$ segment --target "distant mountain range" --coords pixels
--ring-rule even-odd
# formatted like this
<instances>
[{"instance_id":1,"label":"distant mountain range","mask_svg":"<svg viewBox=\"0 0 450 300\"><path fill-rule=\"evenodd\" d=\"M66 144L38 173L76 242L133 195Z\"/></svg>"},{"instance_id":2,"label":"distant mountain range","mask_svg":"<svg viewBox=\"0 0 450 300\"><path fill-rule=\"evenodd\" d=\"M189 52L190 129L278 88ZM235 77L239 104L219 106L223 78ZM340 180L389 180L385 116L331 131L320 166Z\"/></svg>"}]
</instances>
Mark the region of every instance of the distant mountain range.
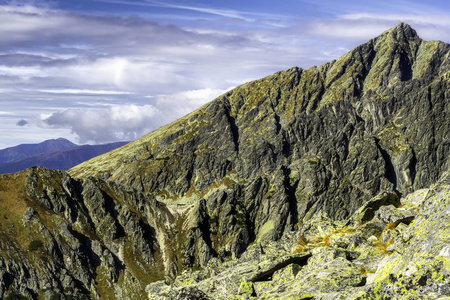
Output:
<instances>
[{"instance_id":1,"label":"distant mountain range","mask_svg":"<svg viewBox=\"0 0 450 300\"><path fill-rule=\"evenodd\" d=\"M74 147L79 146L64 138L60 138L56 139L52 139L36 144L23 144L16 146L0 150L0 164L14 161L30 157L39 154L55 152Z\"/></svg>"},{"instance_id":2,"label":"distant mountain range","mask_svg":"<svg viewBox=\"0 0 450 300\"><path fill-rule=\"evenodd\" d=\"M67 170L76 165L94 157L100 155L127 144L129 142L120 142L98 145L77 145L63 138L49 140L36 144L24 144L0 150L0 174L17 172L35 166L42 166L51 169Z\"/></svg>"}]
</instances>

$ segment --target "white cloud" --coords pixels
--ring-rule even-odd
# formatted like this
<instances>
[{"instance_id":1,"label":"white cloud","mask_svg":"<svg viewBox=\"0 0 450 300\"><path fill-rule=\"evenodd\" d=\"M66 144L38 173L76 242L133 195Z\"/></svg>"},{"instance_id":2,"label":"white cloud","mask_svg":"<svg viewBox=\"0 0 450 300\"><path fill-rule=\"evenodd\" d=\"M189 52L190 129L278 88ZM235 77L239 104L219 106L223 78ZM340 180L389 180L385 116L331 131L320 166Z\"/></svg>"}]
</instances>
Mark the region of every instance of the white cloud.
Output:
<instances>
[{"instance_id":1,"label":"white cloud","mask_svg":"<svg viewBox=\"0 0 450 300\"><path fill-rule=\"evenodd\" d=\"M94 95L127 95L131 93L127 92L117 91L95 90L75 89L51 89L47 90L37 90L40 92L54 94L75 94Z\"/></svg>"},{"instance_id":2,"label":"white cloud","mask_svg":"<svg viewBox=\"0 0 450 300\"><path fill-rule=\"evenodd\" d=\"M351 14L344 14L339 16L339 19L347 20L362 21L366 20L383 21L392 21L397 22L402 21L410 23L422 23L440 25L450 25L450 20L444 15L420 15L398 14L387 14L365 13L353 13Z\"/></svg>"},{"instance_id":3,"label":"white cloud","mask_svg":"<svg viewBox=\"0 0 450 300\"><path fill-rule=\"evenodd\" d=\"M75 109L68 109L60 112L54 113L50 116L42 120L42 126L48 128L70 128L71 131L78 136L79 143L84 143L89 142L100 143L121 140L133 140L152 130L157 122L158 110L152 105L139 106L133 105L122 105L105 108Z\"/></svg>"},{"instance_id":4,"label":"white cloud","mask_svg":"<svg viewBox=\"0 0 450 300\"><path fill-rule=\"evenodd\" d=\"M0 62L0 75L15 77L17 86L25 86L21 80L27 80L26 86L30 90L35 86L37 91L62 90L115 90L128 93L147 94L155 94L203 88L206 82L212 88L222 88L227 84L220 75L215 77L204 71L205 67L215 65L227 72L230 67L229 61L239 50L257 46L258 42L235 32L226 34L218 32L198 33L173 26L168 26L130 17L101 17L71 14L49 9L22 7L0 6L0 36L0 52L4 49Z\"/></svg>"},{"instance_id":5,"label":"white cloud","mask_svg":"<svg viewBox=\"0 0 450 300\"><path fill-rule=\"evenodd\" d=\"M181 117L191 112L205 104L213 100L232 88L223 90L221 89L209 89L191 90L178 93L170 95L161 95L154 97L155 99L154 105L158 107L165 115L168 119L173 120L177 118Z\"/></svg>"},{"instance_id":6,"label":"white cloud","mask_svg":"<svg viewBox=\"0 0 450 300\"><path fill-rule=\"evenodd\" d=\"M16 124L22 119L12 115L11 115L1 117L2 125L0 133L0 149L2 149L13 146L26 143L39 143L45 140L54 138L63 137L76 142L74 135L70 133L70 130L63 128L54 128L50 129L40 128L37 131L37 126L33 124L30 120L25 120L29 124L21 127Z\"/></svg>"},{"instance_id":7,"label":"white cloud","mask_svg":"<svg viewBox=\"0 0 450 300\"><path fill-rule=\"evenodd\" d=\"M99 143L121 140L133 140L149 132L154 130L167 123L187 114L224 93L227 90L209 89L204 89L200 90L191 90L170 95L162 95L154 97L147 97L152 104L140 105L115 105L103 107L68 109L48 115L44 113L41 117L41 126L45 128L67 128L77 135L80 143L92 142Z\"/></svg>"},{"instance_id":8,"label":"white cloud","mask_svg":"<svg viewBox=\"0 0 450 300\"><path fill-rule=\"evenodd\" d=\"M28 67L24 66L20 67L16 67L4 66L0 65L0 75L13 76L29 78L30 77L45 77L46 75L40 67Z\"/></svg>"},{"instance_id":9,"label":"white cloud","mask_svg":"<svg viewBox=\"0 0 450 300\"><path fill-rule=\"evenodd\" d=\"M119 4L139 6L150 7L158 7L190 11L202 13L221 17L235 19L239 19L243 20L247 22L254 22L258 20L265 19L269 20L268 24L275 19L283 18L284 16L274 14L270 13L259 13L251 11L246 11L233 9L215 8L208 6L180 5L181 4L170 3L170 1L158 1L148 0L132 2L131 1L111 0L94 0L94 1L107 3L114 4ZM280 26L280 24L273 24L273 26Z\"/></svg>"}]
</instances>

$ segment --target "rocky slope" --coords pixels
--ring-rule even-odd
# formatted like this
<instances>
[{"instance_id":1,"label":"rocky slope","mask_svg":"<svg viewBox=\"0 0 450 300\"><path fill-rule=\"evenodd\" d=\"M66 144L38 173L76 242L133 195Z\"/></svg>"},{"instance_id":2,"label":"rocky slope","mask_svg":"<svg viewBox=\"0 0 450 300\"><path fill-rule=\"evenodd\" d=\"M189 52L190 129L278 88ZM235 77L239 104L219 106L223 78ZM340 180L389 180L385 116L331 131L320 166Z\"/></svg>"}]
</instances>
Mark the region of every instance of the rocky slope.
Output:
<instances>
[{"instance_id":1,"label":"rocky slope","mask_svg":"<svg viewBox=\"0 0 450 300\"><path fill-rule=\"evenodd\" d=\"M175 280L173 285L169 286L162 282L151 283L147 288L149 299L196 299L197 295L202 299L413 299L448 299L450 294L450 250L448 228L448 212L450 205L450 173L446 173L438 182L429 189L421 189L401 199L402 209L386 202L385 196L375 198L367 203L345 223L336 222L323 215L317 215L298 231L285 234L280 241L268 243L264 246L253 244L239 259L221 263L213 258L202 271L185 272ZM366 217L369 208L374 212L373 217L361 224L361 218Z\"/></svg>"},{"instance_id":2,"label":"rocky slope","mask_svg":"<svg viewBox=\"0 0 450 300\"><path fill-rule=\"evenodd\" d=\"M60 297L119 299L214 299L219 298L304 299L375 298L384 295L428 295L443 296L448 294L446 205L449 191L448 183L450 131L449 85L450 81L450 45L436 41L424 42L407 24L400 24L333 62L306 70L295 68L240 86L192 113L123 147L93 159L66 172L37 168L0 177L0 220L0 296L18 296L45 299Z\"/></svg>"}]
</instances>

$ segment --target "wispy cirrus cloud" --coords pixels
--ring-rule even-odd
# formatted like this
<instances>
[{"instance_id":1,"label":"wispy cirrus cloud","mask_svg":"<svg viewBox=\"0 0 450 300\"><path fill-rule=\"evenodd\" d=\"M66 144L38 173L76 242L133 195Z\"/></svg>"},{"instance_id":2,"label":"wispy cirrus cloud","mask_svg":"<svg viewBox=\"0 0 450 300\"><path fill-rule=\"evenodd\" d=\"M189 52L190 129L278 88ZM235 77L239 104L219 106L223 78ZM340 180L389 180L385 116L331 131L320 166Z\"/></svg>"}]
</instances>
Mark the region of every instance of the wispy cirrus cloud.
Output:
<instances>
[{"instance_id":1,"label":"wispy cirrus cloud","mask_svg":"<svg viewBox=\"0 0 450 300\"><path fill-rule=\"evenodd\" d=\"M249 22L253 22L257 20L272 19L278 19L286 16L270 13L264 13L252 11L248 11L240 9L236 9L216 8L206 5L202 6L194 5L178 4L172 1L162 1L146 0L134 1L112 0L93 0L97 2L120 4L132 6L155 7L190 11L200 13L227 18L237 19L241 19Z\"/></svg>"},{"instance_id":2,"label":"wispy cirrus cloud","mask_svg":"<svg viewBox=\"0 0 450 300\"><path fill-rule=\"evenodd\" d=\"M427 15L398 14L354 13L350 14L343 14L332 20L315 20L310 23L308 27L311 34L318 36L325 37L329 39L344 39L348 41L356 41L364 42L370 37L374 37L401 22L407 23L415 29L421 37L427 40L436 39L450 41L450 14L439 13Z\"/></svg>"},{"instance_id":3,"label":"wispy cirrus cloud","mask_svg":"<svg viewBox=\"0 0 450 300\"><path fill-rule=\"evenodd\" d=\"M91 95L125 95L130 94L129 92L117 91L96 90L73 89L72 89L51 89L47 90L40 90L40 92L54 94L62 94Z\"/></svg>"}]
</instances>

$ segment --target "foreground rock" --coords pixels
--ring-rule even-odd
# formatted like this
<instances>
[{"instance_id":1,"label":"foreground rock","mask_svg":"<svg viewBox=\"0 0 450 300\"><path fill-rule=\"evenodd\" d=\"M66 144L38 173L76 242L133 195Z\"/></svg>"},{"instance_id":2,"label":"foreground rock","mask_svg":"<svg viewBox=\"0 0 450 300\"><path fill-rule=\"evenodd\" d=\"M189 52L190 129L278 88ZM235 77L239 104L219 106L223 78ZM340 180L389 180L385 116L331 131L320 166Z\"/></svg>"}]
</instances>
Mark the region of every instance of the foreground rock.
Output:
<instances>
[{"instance_id":1,"label":"foreground rock","mask_svg":"<svg viewBox=\"0 0 450 300\"><path fill-rule=\"evenodd\" d=\"M421 190L395 202L409 205L414 214L409 213L406 222L387 222L373 218L363 225L352 227L340 227L328 219L317 217L307 224L307 230L288 233L280 241L270 243L265 248L257 244L252 245L239 259L221 263L213 259L205 269L195 272L186 272L179 276L171 287L162 282L151 283L146 289L150 299L176 299L188 289L204 295L205 299L383 299L387 297L394 299L436 299L447 296L450 291L450 248L448 230L448 212L450 205L450 173L446 173L441 180L428 191ZM385 203L374 211L376 216L387 210L396 215L401 215L405 211L400 208L393 209L391 204ZM366 225L378 222L384 226L384 230L372 232L375 239L367 238ZM378 202L381 197L376 197L370 203ZM409 201L415 199L416 206ZM288 254L291 252L302 252L298 254ZM319 231L322 235L316 236Z\"/></svg>"}]
</instances>

